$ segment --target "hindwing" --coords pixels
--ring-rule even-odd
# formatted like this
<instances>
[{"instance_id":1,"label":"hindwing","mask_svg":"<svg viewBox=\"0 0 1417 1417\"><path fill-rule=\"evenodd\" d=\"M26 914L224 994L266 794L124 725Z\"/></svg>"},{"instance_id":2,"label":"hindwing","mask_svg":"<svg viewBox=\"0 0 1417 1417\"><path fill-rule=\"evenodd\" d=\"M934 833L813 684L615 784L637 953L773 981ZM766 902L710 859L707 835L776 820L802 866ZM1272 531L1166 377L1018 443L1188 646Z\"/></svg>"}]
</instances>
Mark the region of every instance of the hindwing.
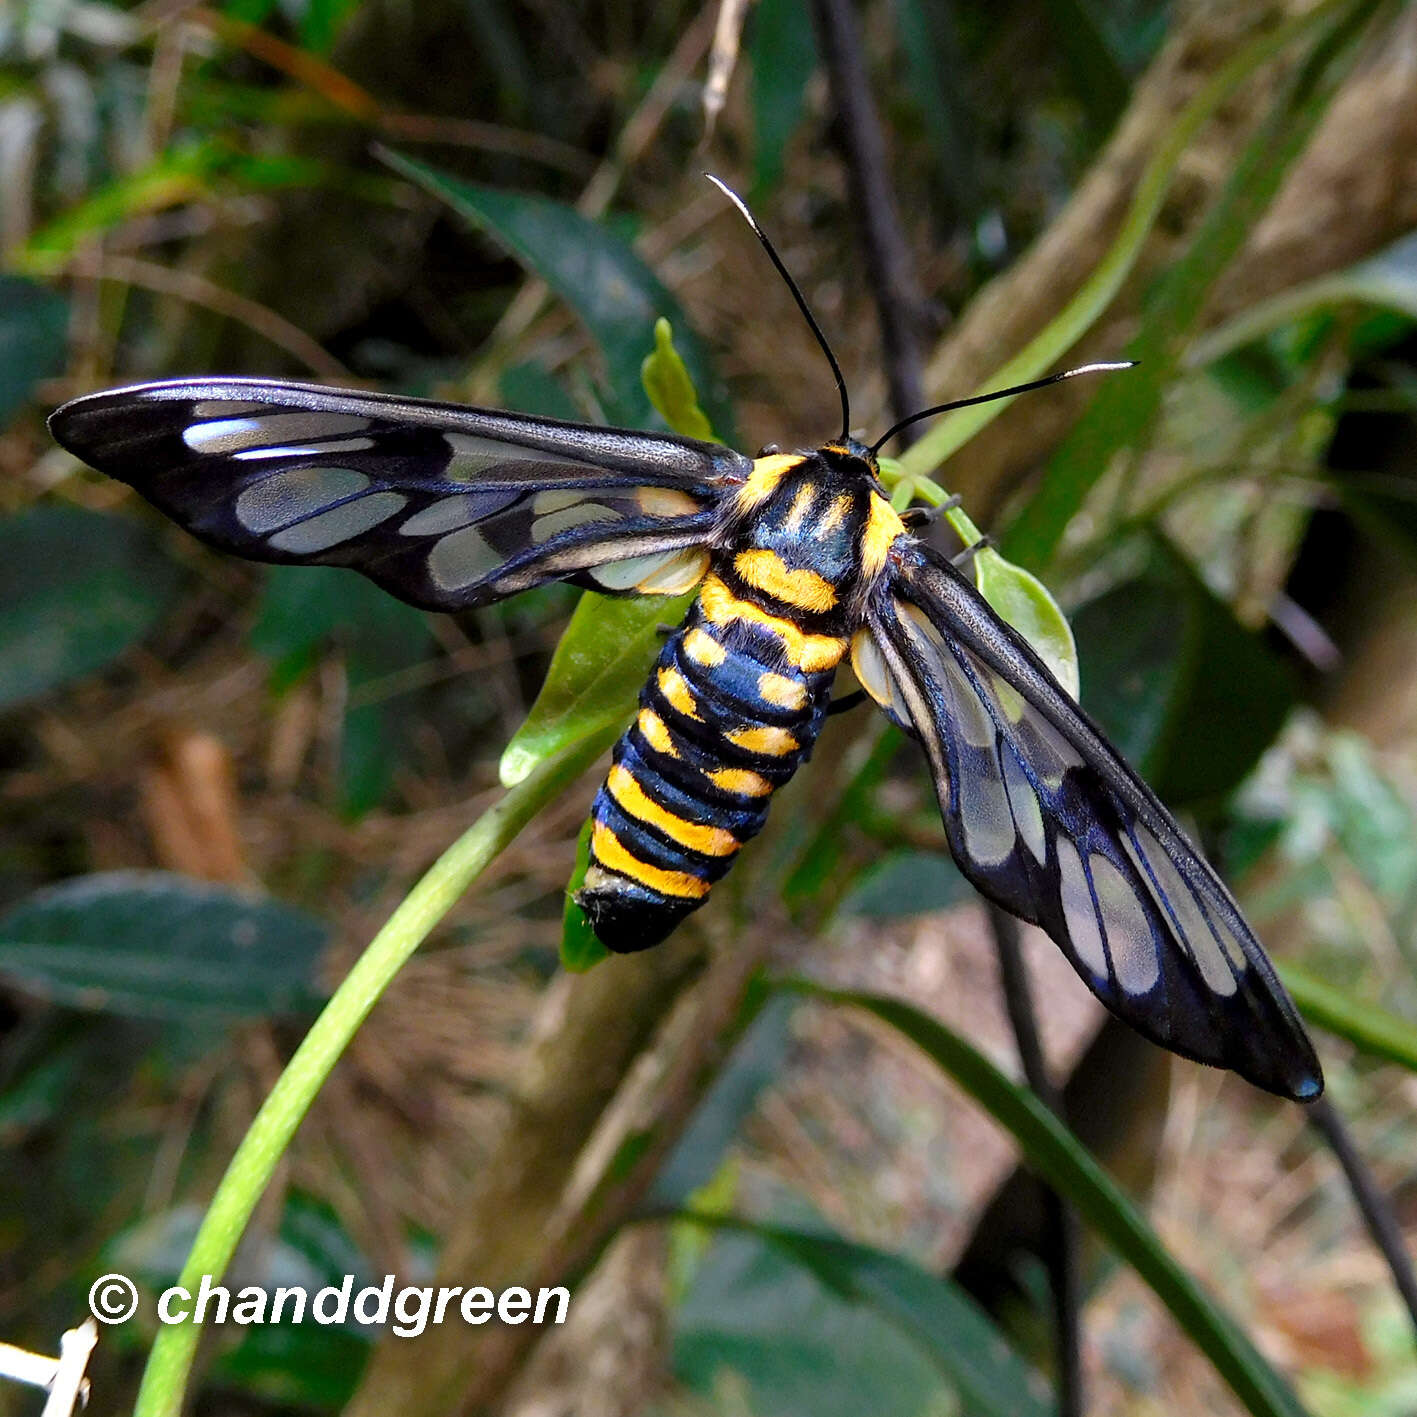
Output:
<instances>
[{"instance_id":1,"label":"hindwing","mask_svg":"<svg viewBox=\"0 0 1417 1417\"><path fill-rule=\"evenodd\" d=\"M131 485L161 510L210 544L253 560L351 566L413 605L444 612L485 604L552 579L566 579L604 592L676 594L691 588L703 574L719 501L747 478L750 460L726 448L677 436L634 433L441 403L264 380L221 379L146 384L80 398L58 409L49 422L54 438L84 461Z\"/></svg>"},{"instance_id":2,"label":"hindwing","mask_svg":"<svg viewBox=\"0 0 1417 1417\"><path fill-rule=\"evenodd\" d=\"M1048 931L1095 995L1113 1012L1161 1045L1200 1061L1234 1069L1261 1087L1302 1100L1317 1096L1322 1087L1319 1065L1293 1005L1226 887L1183 834L1175 820L1055 679L1024 639L1002 621L958 570L928 547L911 546L877 588L856 658L863 682L893 718L918 736L929 759L950 847L964 875L992 901Z\"/></svg>"}]
</instances>

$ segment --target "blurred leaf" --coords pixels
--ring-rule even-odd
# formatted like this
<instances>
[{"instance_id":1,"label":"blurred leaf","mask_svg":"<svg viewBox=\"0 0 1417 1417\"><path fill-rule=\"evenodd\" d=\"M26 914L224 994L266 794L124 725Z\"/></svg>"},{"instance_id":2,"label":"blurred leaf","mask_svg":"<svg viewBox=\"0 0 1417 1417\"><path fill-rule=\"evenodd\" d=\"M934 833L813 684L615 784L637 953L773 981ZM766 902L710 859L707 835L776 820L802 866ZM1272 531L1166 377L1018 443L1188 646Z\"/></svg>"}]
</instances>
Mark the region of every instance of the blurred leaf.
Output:
<instances>
[{"instance_id":1,"label":"blurred leaf","mask_svg":"<svg viewBox=\"0 0 1417 1417\"><path fill-rule=\"evenodd\" d=\"M522 412L569 421L583 421L583 414L558 378L537 362L529 361L510 366L500 374L498 381L499 392L505 407Z\"/></svg>"},{"instance_id":2,"label":"blurred leaf","mask_svg":"<svg viewBox=\"0 0 1417 1417\"><path fill-rule=\"evenodd\" d=\"M1208 294L1249 236L1325 111L1357 37L1380 0L1358 0L1335 7L1339 14L1295 75L1286 83L1265 122L1237 158L1227 180L1180 259L1170 264L1145 305L1141 331L1126 352L1141 364L1122 378L1105 380L1095 398L1051 458L1034 496L1003 536L1003 548L1010 557L1035 568L1048 564L1068 524L1119 449L1142 447L1160 410L1163 393L1176 374L1186 345L1199 322Z\"/></svg>"},{"instance_id":3,"label":"blurred leaf","mask_svg":"<svg viewBox=\"0 0 1417 1417\"><path fill-rule=\"evenodd\" d=\"M1130 95L1130 83L1108 36L1087 0L1050 0L1041 8L1051 34L1072 76L1072 92L1084 107L1095 140L1105 137L1125 109Z\"/></svg>"},{"instance_id":4,"label":"blurred leaf","mask_svg":"<svg viewBox=\"0 0 1417 1417\"><path fill-rule=\"evenodd\" d=\"M1417 1024L1368 1001L1345 993L1291 962L1279 961L1275 968L1306 1019L1319 1028L1346 1039L1361 1051L1417 1071Z\"/></svg>"},{"instance_id":5,"label":"blurred leaf","mask_svg":"<svg viewBox=\"0 0 1417 1417\"><path fill-rule=\"evenodd\" d=\"M301 46L319 55L329 55L339 29L352 13L359 8L361 0L305 0L304 9L300 25Z\"/></svg>"},{"instance_id":6,"label":"blurred leaf","mask_svg":"<svg viewBox=\"0 0 1417 1417\"><path fill-rule=\"evenodd\" d=\"M1074 616L1084 669L1082 702L1125 757L1140 769L1163 799L1175 805L1219 797L1236 787L1275 736L1298 696L1292 673L1257 636L1243 627L1169 544L1158 540L1142 574L1083 606Z\"/></svg>"},{"instance_id":7,"label":"blurred leaf","mask_svg":"<svg viewBox=\"0 0 1417 1417\"><path fill-rule=\"evenodd\" d=\"M759 984L745 1007L744 1030L724 1065L694 1112L692 1120L656 1176L646 1204L655 1209L682 1207L713 1179L745 1120L752 1114L762 1093L781 1076L791 1045L790 1024L794 1001L780 993L769 993Z\"/></svg>"},{"instance_id":8,"label":"blurred leaf","mask_svg":"<svg viewBox=\"0 0 1417 1417\"><path fill-rule=\"evenodd\" d=\"M61 373L66 365L69 306L65 296L19 276L0 275L0 430L29 400L38 383Z\"/></svg>"},{"instance_id":9,"label":"blurred leaf","mask_svg":"<svg viewBox=\"0 0 1417 1417\"><path fill-rule=\"evenodd\" d=\"M180 587L181 574L140 524L125 517L98 514L68 506L42 505L0 522L0 707L29 699L105 666L148 633L164 614Z\"/></svg>"},{"instance_id":10,"label":"blurred leaf","mask_svg":"<svg viewBox=\"0 0 1417 1417\"><path fill-rule=\"evenodd\" d=\"M1131 204L1113 242L1068 304L1038 335L979 386L980 392L1026 382L1045 373L1090 329L1106 309L1136 265L1187 146L1209 119L1256 71L1309 32L1360 5L1360 23L1381 0L1321 0L1314 8L1262 29L1209 80L1177 116L1137 181ZM899 460L906 476L928 477L985 426L1011 406L1013 400L1000 400L957 410L940 418ZM1010 556L1029 561L1017 546L1009 546Z\"/></svg>"},{"instance_id":11,"label":"blurred leaf","mask_svg":"<svg viewBox=\"0 0 1417 1417\"><path fill-rule=\"evenodd\" d=\"M560 965L570 973L584 973L610 956L610 952L598 939L585 912L575 902L573 895L583 885L590 858L590 841L593 822L588 818L579 832L574 869L567 890L563 913L563 927L560 951Z\"/></svg>"},{"instance_id":12,"label":"blurred leaf","mask_svg":"<svg viewBox=\"0 0 1417 1417\"><path fill-rule=\"evenodd\" d=\"M1256 303L1195 341L1185 361L1190 367L1204 367L1279 328L1319 311L1354 303L1392 309L1417 320L1417 232L1406 235L1377 254L1343 270L1331 272Z\"/></svg>"},{"instance_id":13,"label":"blurred leaf","mask_svg":"<svg viewBox=\"0 0 1417 1417\"><path fill-rule=\"evenodd\" d=\"M607 406L611 421L633 427L643 426L651 410L639 372L656 318L667 316L678 333L678 344L713 425L727 433L733 425L728 407L718 398L707 360L678 303L628 244L602 224L588 220L572 207L538 195L505 191L457 179L397 153L381 149L386 163L452 207L460 216L494 238L532 273L541 277L576 313L606 358L611 394Z\"/></svg>"},{"instance_id":14,"label":"blurred leaf","mask_svg":"<svg viewBox=\"0 0 1417 1417\"><path fill-rule=\"evenodd\" d=\"M660 317L654 325L655 348L644 360L641 367L641 378L647 397L671 430L682 435L706 441L716 441L711 425L699 405L695 386L682 359L674 345L672 327L668 319Z\"/></svg>"},{"instance_id":15,"label":"blurred leaf","mask_svg":"<svg viewBox=\"0 0 1417 1417\"><path fill-rule=\"evenodd\" d=\"M947 909L974 898L974 892L947 854L906 849L888 853L867 867L858 877L839 908L842 914L878 919L896 918Z\"/></svg>"},{"instance_id":16,"label":"blurred leaf","mask_svg":"<svg viewBox=\"0 0 1417 1417\"><path fill-rule=\"evenodd\" d=\"M752 74L752 107L754 126L754 186L758 190L775 187L781 181L785 150L803 114L806 86L816 66L817 54L810 7L797 0L760 0L753 14L749 46Z\"/></svg>"},{"instance_id":17,"label":"blurred leaf","mask_svg":"<svg viewBox=\"0 0 1417 1417\"><path fill-rule=\"evenodd\" d=\"M672 1316L674 1376L699 1393L712 1394L732 1372L748 1388L742 1410L788 1417L922 1417L939 1406L942 1384L935 1367L918 1347L867 1305L846 1300L785 1251L753 1233L720 1233L697 1266L680 1309Z\"/></svg>"},{"instance_id":18,"label":"blurred leaf","mask_svg":"<svg viewBox=\"0 0 1417 1417\"><path fill-rule=\"evenodd\" d=\"M1011 1080L968 1042L938 1021L898 1000L876 995L825 989L805 980L790 980L786 984L812 998L865 1010L913 1042L1017 1139L1030 1165L1078 1210L1081 1215L1146 1282L1254 1417L1306 1417L1291 1390L1252 1344L1242 1328L1226 1315L1166 1249L1134 1204L1050 1110L1027 1088Z\"/></svg>"},{"instance_id":19,"label":"blurred leaf","mask_svg":"<svg viewBox=\"0 0 1417 1417\"><path fill-rule=\"evenodd\" d=\"M527 718L504 749L499 770L502 785L510 787L526 779L539 763L573 742L620 723L627 722L664 640L657 627L662 623L678 624L693 600L693 594L672 598L638 597L617 598L584 593L556 650L543 687Z\"/></svg>"},{"instance_id":20,"label":"blurred leaf","mask_svg":"<svg viewBox=\"0 0 1417 1417\"><path fill-rule=\"evenodd\" d=\"M326 644L337 644L345 654L350 702L344 717L340 764L340 795L343 811L356 817L381 802L392 781L408 724L406 708L396 701L360 701L360 691L382 678L425 660L434 642L425 614L399 601L364 578L338 567L278 566L270 569L249 639L252 648L272 662L272 683L278 693L299 678Z\"/></svg>"},{"instance_id":21,"label":"blurred leaf","mask_svg":"<svg viewBox=\"0 0 1417 1417\"><path fill-rule=\"evenodd\" d=\"M181 1020L262 1018L311 1011L324 998L314 972L327 938L326 926L307 914L273 900L163 872L119 871L80 877L34 893L0 917L0 978L40 998L85 1011Z\"/></svg>"}]
</instances>

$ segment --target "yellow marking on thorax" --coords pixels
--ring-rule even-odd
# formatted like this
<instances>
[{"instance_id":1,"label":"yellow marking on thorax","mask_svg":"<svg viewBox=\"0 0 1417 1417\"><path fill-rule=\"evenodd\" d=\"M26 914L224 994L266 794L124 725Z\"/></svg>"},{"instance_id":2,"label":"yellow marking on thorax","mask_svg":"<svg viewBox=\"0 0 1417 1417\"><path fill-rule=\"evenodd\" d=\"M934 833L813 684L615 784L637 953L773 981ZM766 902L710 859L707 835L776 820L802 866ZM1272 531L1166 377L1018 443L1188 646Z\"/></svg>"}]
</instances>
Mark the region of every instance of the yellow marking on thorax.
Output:
<instances>
[{"instance_id":1,"label":"yellow marking on thorax","mask_svg":"<svg viewBox=\"0 0 1417 1417\"><path fill-rule=\"evenodd\" d=\"M638 715L637 721L640 732L653 749L676 759L679 755L666 726L661 718L650 709L641 709Z\"/></svg>"},{"instance_id":2,"label":"yellow marking on thorax","mask_svg":"<svg viewBox=\"0 0 1417 1417\"><path fill-rule=\"evenodd\" d=\"M890 546L907 531L902 520L886 499L873 491L870 496L868 521L861 538L862 570L865 578L874 578L883 569Z\"/></svg>"},{"instance_id":3,"label":"yellow marking on thorax","mask_svg":"<svg viewBox=\"0 0 1417 1417\"><path fill-rule=\"evenodd\" d=\"M620 763L610 769L606 783L611 795L629 815L662 831L679 845L706 855L718 857L732 855L742 845L731 833L722 828L694 823L667 810L647 795L629 771Z\"/></svg>"},{"instance_id":4,"label":"yellow marking on thorax","mask_svg":"<svg viewBox=\"0 0 1417 1417\"><path fill-rule=\"evenodd\" d=\"M788 709L799 709L805 706L807 699L807 689L800 681L771 672L764 672L759 677L757 686L760 697L766 702Z\"/></svg>"},{"instance_id":5,"label":"yellow marking on thorax","mask_svg":"<svg viewBox=\"0 0 1417 1417\"><path fill-rule=\"evenodd\" d=\"M658 686L665 699L679 712L689 718L701 721L700 716L697 711L697 703L688 685L678 670L671 668L660 668L657 675Z\"/></svg>"},{"instance_id":6,"label":"yellow marking on thorax","mask_svg":"<svg viewBox=\"0 0 1417 1417\"><path fill-rule=\"evenodd\" d=\"M770 496L786 474L803 461L801 454L772 454L754 460L750 474L738 492L736 500L741 509L748 509L758 506Z\"/></svg>"},{"instance_id":7,"label":"yellow marking on thorax","mask_svg":"<svg viewBox=\"0 0 1417 1417\"><path fill-rule=\"evenodd\" d=\"M695 899L702 899L710 891L710 883L688 873L668 870L641 861L627 850L613 831L598 820L593 826L591 848L594 860L607 869L666 895Z\"/></svg>"},{"instance_id":8,"label":"yellow marking on thorax","mask_svg":"<svg viewBox=\"0 0 1417 1417\"><path fill-rule=\"evenodd\" d=\"M700 606L709 621L717 625L725 625L740 621L756 624L770 631L781 641L782 649L789 662L806 672L822 672L836 667L845 653L847 642L844 638L806 633L790 621L771 615L755 605L735 597L718 576L710 572L704 583L700 598Z\"/></svg>"},{"instance_id":9,"label":"yellow marking on thorax","mask_svg":"<svg viewBox=\"0 0 1417 1417\"><path fill-rule=\"evenodd\" d=\"M703 629L696 626L688 632L683 642L684 651L694 662L707 667L713 667L722 663L726 657L726 652L723 646Z\"/></svg>"},{"instance_id":10,"label":"yellow marking on thorax","mask_svg":"<svg viewBox=\"0 0 1417 1417\"><path fill-rule=\"evenodd\" d=\"M734 562L735 570L747 584L794 608L814 613L824 613L837 603L836 589L828 581L812 569L789 569L775 551L763 549L755 549L737 553Z\"/></svg>"},{"instance_id":11,"label":"yellow marking on thorax","mask_svg":"<svg viewBox=\"0 0 1417 1417\"><path fill-rule=\"evenodd\" d=\"M724 791L745 796L768 796L774 791L773 784L758 774L748 769L734 768L721 768L709 771L706 775L714 785Z\"/></svg>"},{"instance_id":12,"label":"yellow marking on thorax","mask_svg":"<svg viewBox=\"0 0 1417 1417\"><path fill-rule=\"evenodd\" d=\"M836 528L844 519L851 509L852 499L850 495L844 493L835 497L826 511L813 529L816 534L824 536Z\"/></svg>"},{"instance_id":13,"label":"yellow marking on thorax","mask_svg":"<svg viewBox=\"0 0 1417 1417\"><path fill-rule=\"evenodd\" d=\"M806 482L798 489L783 525L787 531L795 533L800 530L801 525L816 496L816 490L810 482Z\"/></svg>"},{"instance_id":14,"label":"yellow marking on thorax","mask_svg":"<svg viewBox=\"0 0 1417 1417\"><path fill-rule=\"evenodd\" d=\"M729 731L725 736L728 742L749 751L770 756L786 756L801 747L798 741L789 731L778 727L756 726Z\"/></svg>"}]
</instances>

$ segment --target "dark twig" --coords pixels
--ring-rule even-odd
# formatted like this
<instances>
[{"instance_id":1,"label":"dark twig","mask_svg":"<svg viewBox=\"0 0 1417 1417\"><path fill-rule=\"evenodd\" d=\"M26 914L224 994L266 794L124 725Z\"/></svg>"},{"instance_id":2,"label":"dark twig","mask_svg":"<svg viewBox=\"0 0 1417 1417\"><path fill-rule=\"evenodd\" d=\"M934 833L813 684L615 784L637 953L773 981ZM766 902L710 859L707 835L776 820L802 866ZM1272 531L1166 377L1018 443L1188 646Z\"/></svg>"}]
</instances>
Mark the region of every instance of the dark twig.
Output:
<instances>
[{"instance_id":1,"label":"dark twig","mask_svg":"<svg viewBox=\"0 0 1417 1417\"><path fill-rule=\"evenodd\" d=\"M838 118L853 203L859 217L869 279L879 314L893 417L904 420L925 404L917 325L923 305L889 179L885 145L862 58L863 52L851 0L813 0L815 28ZM1061 1197L1045 1187L1045 1253L1054 1301L1060 1417L1080 1417L1082 1407L1076 1219ZM1059 1100L1046 1071L1019 948L1017 922L995 909L992 918L1007 1007L1030 1086L1057 1112Z\"/></svg>"},{"instance_id":2,"label":"dark twig","mask_svg":"<svg viewBox=\"0 0 1417 1417\"><path fill-rule=\"evenodd\" d=\"M1059 1417L1076 1417L1084 1411L1080 1340L1081 1283L1078 1262L1078 1223L1073 1211L1052 1187L1042 1186L1044 1224L1042 1249L1054 1302ZM1039 1037L1026 966L1022 956L1018 922L1014 917L991 903L989 917L1001 974L1002 990L1028 1085L1055 1114L1062 1115L1062 1098L1049 1073Z\"/></svg>"},{"instance_id":3,"label":"dark twig","mask_svg":"<svg viewBox=\"0 0 1417 1417\"><path fill-rule=\"evenodd\" d=\"M1369 1234L1389 1266L1396 1288L1417 1328L1417 1279L1400 1227L1388 1201L1359 1152L1345 1122L1326 1096L1306 1106L1309 1120L1331 1149L1342 1169Z\"/></svg>"},{"instance_id":4,"label":"dark twig","mask_svg":"<svg viewBox=\"0 0 1417 1417\"><path fill-rule=\"evenodd\" d=\"M890 399L896 416L902 418L924 405L921 358L917 331L924 306L888 176L887 154L863 59L863 48L851 0L814 0L813 13L818 41L840 125L852 203L859 220L870 280L878 306Z\"/></svg>"}]
</instances>

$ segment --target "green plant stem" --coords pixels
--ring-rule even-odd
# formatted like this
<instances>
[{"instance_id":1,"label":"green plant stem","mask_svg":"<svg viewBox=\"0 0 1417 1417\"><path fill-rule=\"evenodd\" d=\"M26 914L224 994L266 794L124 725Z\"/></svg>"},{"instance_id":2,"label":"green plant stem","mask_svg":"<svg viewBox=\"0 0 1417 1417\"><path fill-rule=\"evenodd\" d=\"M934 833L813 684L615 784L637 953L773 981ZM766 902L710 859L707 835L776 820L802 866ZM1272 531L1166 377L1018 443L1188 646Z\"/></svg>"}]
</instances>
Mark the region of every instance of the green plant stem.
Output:
<instances>
[{"instance_id":1,"label":"green plant stem","mask_svg":"<svg viewBox=\"0 0 1417 1417\"><path fill-rule=\"evenodd\" d=\"M466 890L539 811L607 749L619 727L580 740L546 762L527 779L510 790L437 859L377 933L311 1027L247 1130L212 1198L178 1282L194 1292L204 1276L221 1279L249 1221L291 1139L333 1067L380 996L412 954ZM149 1357L134 1410L134 1417L179 1417L201 1327L190 1323L161 1326Z\"/></svg>"},{"instance_id":2,"label":"green plant stem","mask_svg":"<svg viewBox=\"0 0 1417 1417\"><path fill-rule=\"evenodd\" d=\"M1043 374L1086 333L1106 309L1136 265L1186 147L1234 91L1260 67L1307 32L1350 7L1353 0L1325 0L1321 4L1258 36L1211 78L1180 114L1144 170L1116 239L1068 305L1035 338L980 385L978 392L1026 382ZM916 481L917 496L926 477L1013 403L1010 398L946 414L899 459L905 474Z\"/></svg>"}]
</instances>

